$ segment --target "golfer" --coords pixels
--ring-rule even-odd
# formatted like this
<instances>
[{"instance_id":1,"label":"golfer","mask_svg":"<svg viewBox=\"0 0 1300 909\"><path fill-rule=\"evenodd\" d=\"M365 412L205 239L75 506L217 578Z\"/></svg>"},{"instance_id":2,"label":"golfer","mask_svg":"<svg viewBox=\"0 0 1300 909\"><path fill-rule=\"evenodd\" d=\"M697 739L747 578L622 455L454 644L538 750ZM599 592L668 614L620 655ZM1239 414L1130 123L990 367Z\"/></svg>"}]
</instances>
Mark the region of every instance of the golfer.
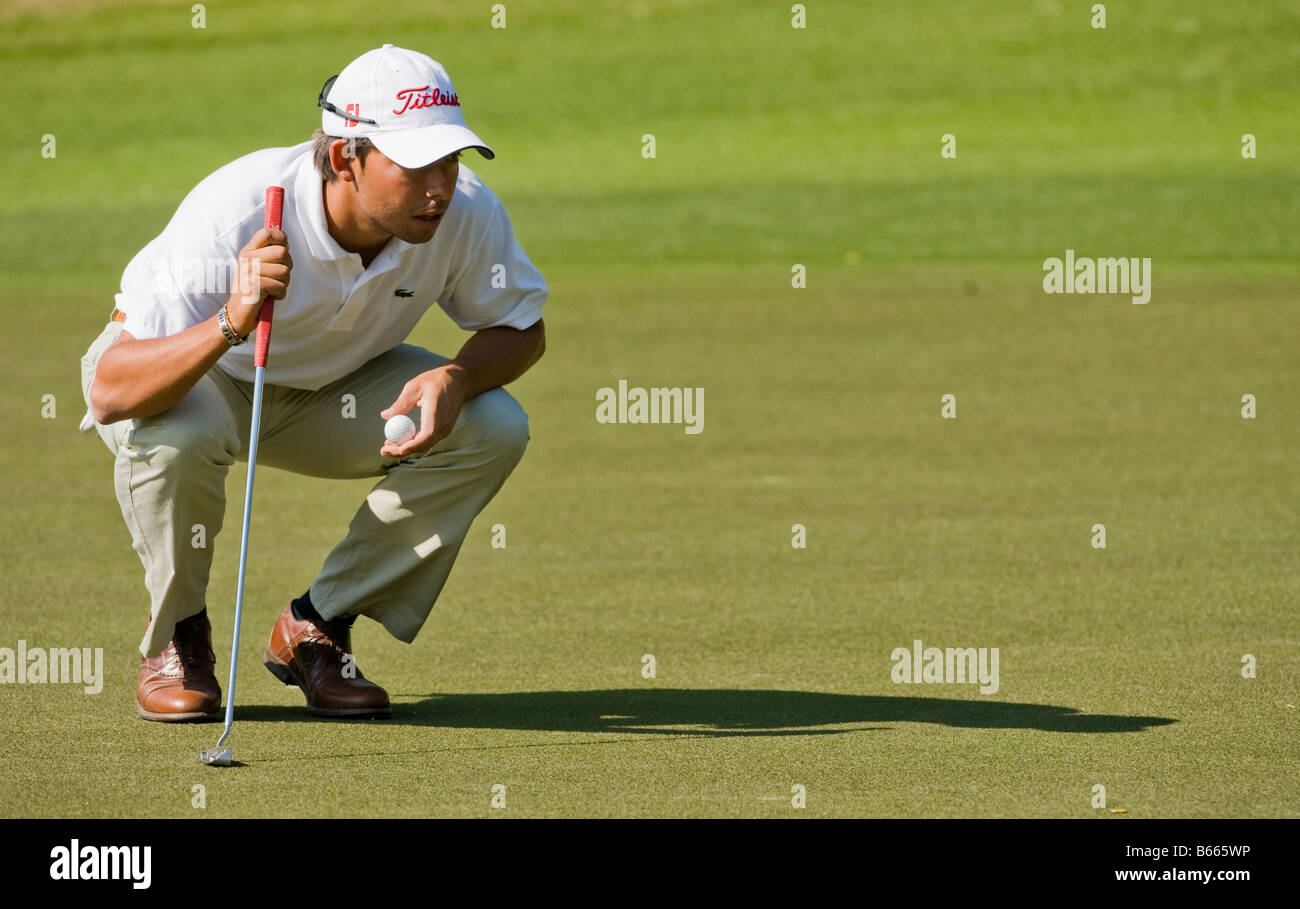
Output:
<instances>
[{"instance_id":1,"label":"golfer","mask_svg":"<svg viewBox=\"0 0 1300 909\"><path fill-rule=\"evenodd\" d=\"M270 635L264 662L279 679L304 691L309 711L330 718L389 714L388 693L360 672L350 645L350 625L363 614L403 641L412 642L440 594L470 525L520 461L528 440L528 417L504 387L543 355L546 283L517 243L503 203L459 159L465 149L495 155L465 124L460 100L444 67L421 53L386 45L357 58L321 90L322 128L310 142L254 152L219 169L188 193L167 227L127 265L111 319L82 360L82 385L92 426L115 457L115 491L144 571L150 602L136 701L139 716L160 722L217 719L221 702L206 606L213 541L222 527L227 471L247 452L254 368L253 334L264 294L278 300L264 392L258 463L321 478L380 477L306 592L287 603ZM403 343L425 312L435 304L472 335L452 359ZM265 189L273 184L286 188L282 230L263 229ZM384 441L384 420L409 413L419 431L401 445ZM273 563L283 542L265 536L249 557ZM293 521L315 521L311 512L298 512Z\"/></svg>"}]
</instances>

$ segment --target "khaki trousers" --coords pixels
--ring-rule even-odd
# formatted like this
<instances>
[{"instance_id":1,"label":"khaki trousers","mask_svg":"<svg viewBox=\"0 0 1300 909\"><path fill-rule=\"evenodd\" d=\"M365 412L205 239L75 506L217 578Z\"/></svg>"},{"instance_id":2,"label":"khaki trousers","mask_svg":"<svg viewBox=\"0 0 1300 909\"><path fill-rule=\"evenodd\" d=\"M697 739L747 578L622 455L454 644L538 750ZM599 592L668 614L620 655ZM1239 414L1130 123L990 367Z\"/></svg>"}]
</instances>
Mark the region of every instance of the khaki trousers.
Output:
<instances>
[{"instance_id":1,"label":"khaki trousers","mask_svg":"<svg viewBox=\"0 0 1300 909\"><path fill-rule=\"evenodd\" d=\"M429 451L401 460L379 455L384 429L378 413L393 403L407 381L448 359L414 346L401 345L373 359L348 376L315 391L264 384L257 471L269 466L322 478L381 477L354 516L345 538L331 551L309 591L314 605L324 619L359 613L381 622L398 640L413 641L439 596L472 521L494 496L523 455L528 439L528 419L518 402L502 388L492 390L467 401L450 435ZM139 648L144 656L157 656L172 638L175 623L205 609L213 540L220 531L226 507L225 480L231 464L247 458L253 387L213 367L172 409L153 417L100 425L87 417L82 428L93 428L115 456L115 492L141 562L151 603L151 621ZM112 321L90 347L82 359L82 388L87 404L99 357L117 338L123 326ZM249 558L275 559L274 542L260 544ZM194 525L205 527L207 546L193 547Z\"/></svg>"}]
</instances>

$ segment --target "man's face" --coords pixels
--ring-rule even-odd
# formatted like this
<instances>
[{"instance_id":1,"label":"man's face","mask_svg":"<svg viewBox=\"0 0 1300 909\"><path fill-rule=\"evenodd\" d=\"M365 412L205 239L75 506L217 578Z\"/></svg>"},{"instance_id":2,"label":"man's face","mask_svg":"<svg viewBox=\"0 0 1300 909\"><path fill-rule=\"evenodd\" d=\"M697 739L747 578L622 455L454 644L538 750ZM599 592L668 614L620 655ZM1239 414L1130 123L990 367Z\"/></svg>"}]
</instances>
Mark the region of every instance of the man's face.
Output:
<instances>
[{"instance_id":1,"label":"man's face","mask_svg":"<svg viewBox=\"0 0 1300 909\"><path fill-rule=\"evenodd\" d=\"M357 208L373 227L411 244L422 244L432 239L453 197L459 172L459 151L420 169L407 169L397 164L376 149L371 149L362 161L354 162L353 171L356 176Z\"/></svg>"}]
</instances>

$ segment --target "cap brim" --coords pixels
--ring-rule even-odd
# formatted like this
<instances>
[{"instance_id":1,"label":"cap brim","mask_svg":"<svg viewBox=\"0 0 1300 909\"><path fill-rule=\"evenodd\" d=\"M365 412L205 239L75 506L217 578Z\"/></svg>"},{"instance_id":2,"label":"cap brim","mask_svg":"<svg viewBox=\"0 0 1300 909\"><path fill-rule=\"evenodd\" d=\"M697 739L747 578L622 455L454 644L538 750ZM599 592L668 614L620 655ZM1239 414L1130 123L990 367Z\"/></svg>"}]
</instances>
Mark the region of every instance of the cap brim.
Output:
<instances>
[{"instance_id":1,"label":"cap brim","mask_svg":"<svg viewBox=\"0 0 1300 909\"><path fill-rule=\"evenodd\" d=\"M496 154L475 134L466 127L454 124L442 124L390 132L375 132L369 136L374 146L384 155L402 167L414 169L422 168L440 159L466 148L476 148L485 158L492 159Z\"/></svg>"}]
</instances>

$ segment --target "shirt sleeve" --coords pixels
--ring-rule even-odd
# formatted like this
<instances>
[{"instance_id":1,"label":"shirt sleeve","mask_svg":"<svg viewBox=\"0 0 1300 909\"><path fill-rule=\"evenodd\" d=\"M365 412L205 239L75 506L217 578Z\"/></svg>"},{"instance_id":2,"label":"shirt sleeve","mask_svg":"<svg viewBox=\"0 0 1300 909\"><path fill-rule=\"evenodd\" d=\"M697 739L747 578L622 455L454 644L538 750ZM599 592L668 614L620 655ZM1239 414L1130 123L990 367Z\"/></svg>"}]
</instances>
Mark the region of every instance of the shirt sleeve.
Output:
<instances>
[{"instance_id":1,"label":"shirt sleeve","mask_svg":"<svg viewBox=\"0 0 1300 909\"><path fill-rule=\"evenodd\" d=\"M467 262L442 306L447 313L463 330L475 331L492 327L507 326L521 330L527 329L541 319L548 292L546 281L516 241L510 219L498 199L482 237L468 251Z\"/></svg>"},{"instance_id":2,"label":"shirt sleeve","mask_svg":"<svg viewBox=\"0 0 1300 909\"><path fill-rule=\"evenodd\" d=\"M126 315L123 328L138 340L171 336L214 316L228 298L238 277L238 253L216 236L215 225L206 225L207 230L180 230L174 222L134 257L124 270L120 291L115 298L117 309Z\"/></svg>"}]
</instances>

